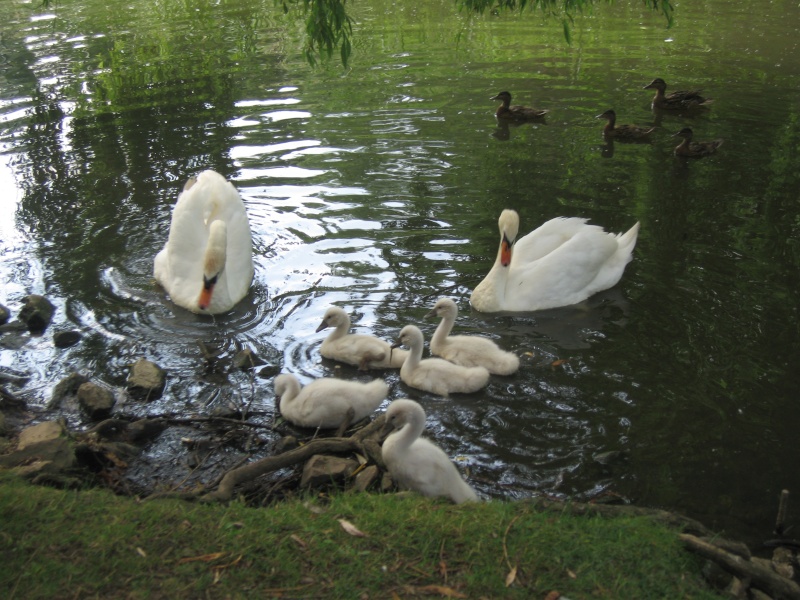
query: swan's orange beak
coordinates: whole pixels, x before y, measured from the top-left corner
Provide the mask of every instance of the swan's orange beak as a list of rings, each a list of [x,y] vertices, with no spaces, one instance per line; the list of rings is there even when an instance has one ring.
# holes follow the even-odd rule
[[[206,310],[210,305],[215,285],[217,281],[217,276],[207,280],[204,276],[204,285],[199,297],[198,306],[200,310]]]
[[[513,242],[509,241],[507,237],[504,236],[501,245],[501,252],[500,257],[502,266],[507,267],[510,263],[512,255],[512,246]]]

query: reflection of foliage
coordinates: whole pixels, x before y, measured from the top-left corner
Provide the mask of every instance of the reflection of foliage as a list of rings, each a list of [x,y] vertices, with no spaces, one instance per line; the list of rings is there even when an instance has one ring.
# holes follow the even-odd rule
[[[285,13],[289,11],[289,2],[298,3],[302,1],[303,9],[306,14],[306,27],[307,39],[305,51],[305,56],[308,62],[312,65],[316,63],[316,57],[325,54],[329,59],[338,46],[342,63],[346,65],[351,52],[352,19],[348,16],[345,10],[346,0],[280,0]]]
[[[565,37],[569,44],[571,40],[571,30],[570,26],[576,13],[582,12],[595,4],[597,0],[456,0],[457,4],[472,12],[479,14],[492,13],[498,13],[506,11],[523,11],[527,8],[534,9],[538,8],[544,13],[561,19]],[[673,7],[669,0],[641,0],[645,5],[665,16],[669,27],[673,21]]]

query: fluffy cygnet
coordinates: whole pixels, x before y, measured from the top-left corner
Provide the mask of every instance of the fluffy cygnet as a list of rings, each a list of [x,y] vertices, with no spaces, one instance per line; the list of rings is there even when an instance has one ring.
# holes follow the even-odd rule
[[[350,423],[359,421],[374,412],[388,395],[389,387],[383,380],[377,379],[367,383],[329,378],[317,379],[302,388],[296,376],[292,374],[280,374],[274,380],[275,393],[279,398],[279,409],[284,418],[298,426],[311,428],[336,429],[346,422]]]
[[[324,315],[321,323],[316,331],[318,332],[330,327],[335,328],[323,342],[320,348],[320,353],[323,357],[357,366],[360,370],[394,368],[400,368],[409,352],[399,349],[393,349],[389,343],[376,337],[360,334],[348,334],[351,324],[350,317],[343,309],[333,306],[328,309]]]
[[[462,335],[454,336],[449,336],[458,314],[458,308],[455,302],[449,298],[439,299],[426,317],[438,316],[442,319],[430,342],[430,352],[458,365],[467,367],[484,366],[490,373],[498,375],[511,375],[519,369],[519,359],[515,354],[502,350],[492,341],[483,337]]]
[[[444,496],[456,503],[471,501],[479,501],[477,494],[464,480],[456,467],[443,450],[429,440],[419,437],[424,430],[426,416],[421,406],[412,400],[400,399],[391,403],[386,413],[386,427],[394,430],[384,442],[382,448],[382,457],[395,483],[401,488],[415,491],[427,496]]]
[[[422,355],[424,340],[421,330],[413,325],[407,325],[401,331],[396,345],[403,345],[409,347],[409,353],[400,370],[400,377],[403,382],[412,387],[444,396],[454,393],[472,393],[488,385],[489,371],[483,367],[464,367],[440,358],[431,358],[422,360]]]

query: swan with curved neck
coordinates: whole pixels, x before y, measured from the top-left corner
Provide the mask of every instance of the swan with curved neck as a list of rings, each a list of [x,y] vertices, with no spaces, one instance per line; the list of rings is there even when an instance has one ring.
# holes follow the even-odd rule
[[[300,427],[327,429],[336,429],[346,422],[356,422],[372,414],[388,395],[389,387],[383,380],[375,379],[366,383],[330,378],[323,378],[315,380],[303,387],[294,374],[280,374],[274,380],[275,395],[279,398],[277,403],[280,411],[285,419]]]
[[[409,353],[400,370],[400,377],[403,382],[412,387],[447,397],[451,393],[472,393],[486,386],[489,380],[489,373],[487,369],[479,366],[473,367],[464,367],[440,358],[421,359],[424,343],[424,338],[420,329],[413,325],[407,325],[402,329],[394,346],[404,345],[409,348]]]
[[[204,314],[218,314],[228,311],[248,293],[254,274],[252,255],[252,239],[245,207],[236,188],[220,174],[208,169],[187,182],[173,209],[168,241],[154,259],[154,277],[167,292],[174,303],[192,312]]]
[[[349,334],[351,322],[349,315],[341,308],[333,306],[326,310],[322,321],[316,330],[318,332],[330,327],[334,328],[323,342],[320,348],[320,353],[322,357],[357,366],[361,370],[395,368],[400,368],[407,357],[408,352],[401,349],[393,349],[389,343],[376,337],[362,334]]]
[[[588,224],[586,219],[558,217],[550,220],[532,232],[518,239],[519,217],[515,210],[505,209],[498,219],[500,243],[495,263],[485,278],[473,291],[469,301],[476,310],[484,312],[515,311],[533,311],[576,304],[596,293],[614,286],[620,280],[627,264],[631,261],[640,226],[638,222],[624,234],[609,234],[600,227]]]
[[[400,488],[415,491],[429,497],[446,497],[456,503],[471,501],[479,501],[477,494],[464,480],[456,467],[442,449],[427,439],[420,437],[424,429],[426,417],[424,410],[418,403],[407,399],[399,399],[392,402],[386,412],[386,428],[394,430],[384,442],[382,448],[382,457],[394,481]]]
[[[440,298],[430,312],[426,314],[426,318],[438,316],[441,320],[430,342],[431,353],[459,365],[467,367],[483,366],[492,374],[501,375],[511,375],[519,369],[519,358],[515,354],[501,350],[493,341],[483,337],[460,335],[454,336],[450,335],[458,314],[457,304],[451,298]]]

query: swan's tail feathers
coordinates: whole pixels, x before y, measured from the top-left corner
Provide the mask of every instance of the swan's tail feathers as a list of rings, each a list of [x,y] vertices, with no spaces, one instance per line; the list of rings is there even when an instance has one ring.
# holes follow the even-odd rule
[[[632,259],[632,255],[637,239],[640,227],[640,222],[636,222],[626,233],[619,236],[618,240],[619,250],[619,254],[628,256],[626,262],[630,262]]]

